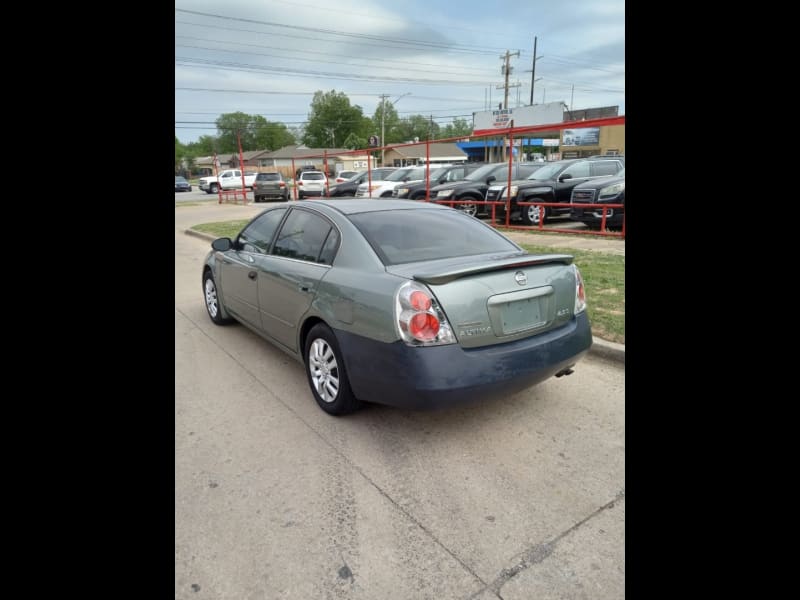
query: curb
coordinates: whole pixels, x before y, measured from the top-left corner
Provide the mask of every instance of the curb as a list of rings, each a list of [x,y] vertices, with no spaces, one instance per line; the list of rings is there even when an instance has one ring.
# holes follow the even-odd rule
[[[610,360],[622,363],[624,366],[625,358],[625,345],[604,340],[593,336],[592,340],[592,345],[589,350],[589,353]],[[187,229],[183,232],[188,235],[212,242],[216,237],[212,235],[190,229]]]
[[[589,350],[589,353],[605,359],[621,363],[624,367],[625,359],[625,345],[604,340],[593,336],[593,343]]]

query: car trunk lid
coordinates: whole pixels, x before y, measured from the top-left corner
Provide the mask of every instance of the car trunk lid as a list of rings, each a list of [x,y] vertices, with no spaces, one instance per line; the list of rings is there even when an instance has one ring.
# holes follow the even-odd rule
[[[509,257],[473,257],[467,262],[462,259],[448,259],[431,263],[388,266],[387,271],[427,284],[438,300],[460,344],[465,347],[481,347],[525,338],[551,330],[568,322],[573,316],[575,297],[575,273],[570,255],[556,254],[552,255],[529,255]]]

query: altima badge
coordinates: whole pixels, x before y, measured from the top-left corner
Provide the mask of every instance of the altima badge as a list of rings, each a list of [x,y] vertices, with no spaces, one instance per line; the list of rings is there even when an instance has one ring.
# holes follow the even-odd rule
[[[518,284],[522,286],[527,284],[527,277],[525,273],[521,271],[517,271],[515,275],[515,279]]]

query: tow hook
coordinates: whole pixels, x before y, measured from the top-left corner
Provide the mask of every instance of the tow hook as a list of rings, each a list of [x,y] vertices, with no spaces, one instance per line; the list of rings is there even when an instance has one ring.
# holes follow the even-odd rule
[[[562,370],[555,374],[555,377],[561,377],[565,375],[571,375],[574,371],[572,367],[573,366],[571,366]]]

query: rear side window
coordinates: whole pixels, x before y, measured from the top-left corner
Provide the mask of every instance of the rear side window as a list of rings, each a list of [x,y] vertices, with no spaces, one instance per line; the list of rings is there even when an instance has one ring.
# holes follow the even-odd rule
[[[622,167],[618,161],[598,161],[592,163],[592,175],[596,176],[609,175],[615,175]]]
[[[244,251],[260,253],[267,253],[271,240],[281,221],[286,213],[287,209],[282,208],[269,211],[263,214],[244,229],[240,234],[238,239]]]
[[[328,251],[324,256],[326,261],[332,261],[332,255],[335,251],[335,246],[332,251],[326,244],[332,227],[328,221],[317,215],[304,210],[294,209],[287,218],[279,233],[273,249],[273,254],[280,256],[313,262],[322,262],[324,245]],[[334,242],[338,245],[338,237]]]
[[[365,237],[385,265],[391,265],[445,258],[503,252],[518,252],[517,248],[503,236],[479,221],[456,210],[415,209],[411,210],[391,210],[350,215],[350,219]]]

